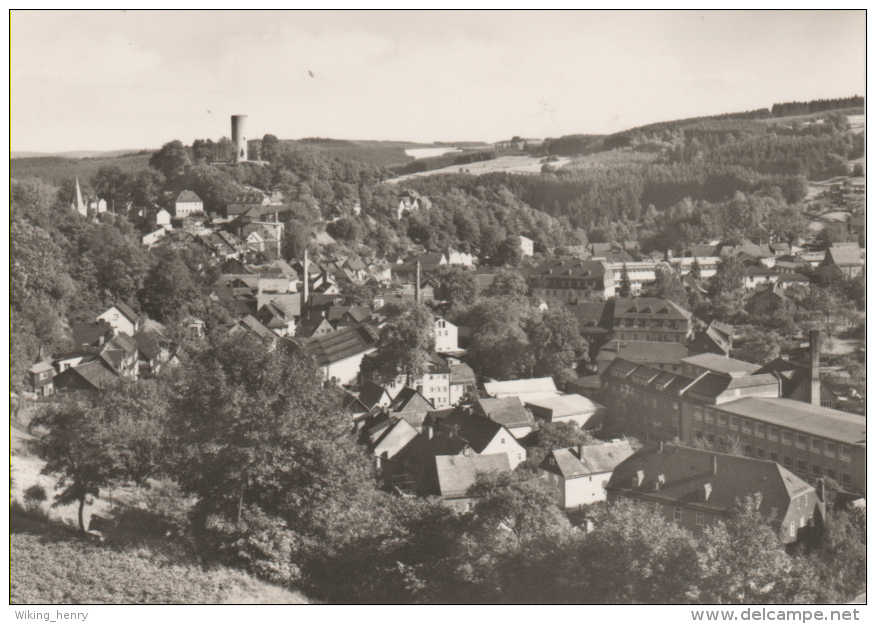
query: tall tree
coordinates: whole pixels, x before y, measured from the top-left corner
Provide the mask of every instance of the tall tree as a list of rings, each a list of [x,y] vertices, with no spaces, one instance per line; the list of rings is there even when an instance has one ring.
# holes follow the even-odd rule
[[[620,279],[620,286],[618,294],[619,297],[630,297],[632,293],[632,287],[626,263],[623,261]]]
[[[180,140],[174,140],[163,145],[161,149],[153,154],[150,158],[149,163],[150,167],[157,170],[162,173],[170,186],[175,187],[185,174],[187,166],[191,165],[191,158],[189,152]]]
[[[413,303],[406,306],[385,324],[381,331],[376,351],[371,362],[371,374],[380,382],[395,380],[400,374],[409,380],[416,379],[424,373],[430,353],[435,349],[435,331],[431,312],[423,304]]]
[[[91,184],[99,197],[105,200],[109,204],[112,211],[115,212],[115,203],[116,198],[123,199],[123,195],[128,186],[129,181],[128,176],[121,168],[115,165],[105,165],[100,168],[91,180]]]

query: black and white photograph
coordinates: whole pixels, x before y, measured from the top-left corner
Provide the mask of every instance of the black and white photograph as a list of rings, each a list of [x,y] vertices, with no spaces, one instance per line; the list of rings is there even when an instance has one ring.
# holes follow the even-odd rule
[[[866,10],[10,10],[9,15],[9,200],[10,478],[8,622],[206,621],[218,612],[178,605],[228,605],[223,618],[296,622],[289,605],[325,605],[350,617],[377,616],[340,605],[496,605],[495,617],[531,621],[534,612],[499,605],[585,605],[563,617],[634,617],[619,605],[652,605],[659,622],[746,620],[859,621],[866,612]]]

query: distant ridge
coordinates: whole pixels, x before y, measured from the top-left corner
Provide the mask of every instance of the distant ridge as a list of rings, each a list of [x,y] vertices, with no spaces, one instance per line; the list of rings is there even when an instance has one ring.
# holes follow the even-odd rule
[[[85,150],[81,151],[57,152],[50,153],[46,152],[12,151],[10,154],[10,159],[51,157],[74,158],[108,158],[140,153],[144,151],[151,151],[140,149],[128,149],[124,150],[102,151],[89,151]]]

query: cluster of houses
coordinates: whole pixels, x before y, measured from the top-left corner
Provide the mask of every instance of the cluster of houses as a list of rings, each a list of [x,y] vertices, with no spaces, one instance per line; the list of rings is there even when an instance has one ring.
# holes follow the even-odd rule
[[[157,375],[164,366],[174,366],[186,358],[184,351],[171,345],[166,339],[159,324],[142,318],[122,301],[111,305],[93,321],[73,322],[71,330],[74,347],[72,351],[47,357],[41,352],[36,363],[28,370],[31,389],[37,397],[48,397],[58,392],[85,394],[101,391],[115,384],[119,380]]]
[[[837,245],[820,253],[777,244],[707,245],[692,248],[678,257],[642,258],[636,243],[593,243],[581,257],[549,257],[536,263],[532,240],[520,236],[525,259],[519,271],[532,285],[533,305],[568,309],[596,356],[585,365],[587,374],[560,390],[551,378],[502,381],[483,379],[465,362],[467,330],[436,314],[433,319],[435,344],[422,373],[380,382],[370,373],[382,330],[397,301],[433,302],[443,269],[454,265],[468,268],[483,291],[491,284],[497,270],[477,265],[477,256],[452,249],[389,256],[370,261],[350,257],[319,261],[252,263],[253,253],[278,246],[283,234],[283,199],[253,191],[227,204],[225,216],[204,224],[202,201],[190,190],[178,196],[173,217],[162,209],[155,215],[156,231],[144,237],[144,244],[199,244],[221,268],[211,296],[233,316],[228,334],[251,333],[270,347],[304,350],[313,356],[326,382],[342,386],[354,436],[369,449],[384,485],[401,496],[434,496],[462,512],[475,505],[469,490],[480,474],[513,470],[527,459],[527,443],[545,423],[566,423],[609,440],[549,451],[538,467],[539,478],[557,490],[560,507],[573,515],[596,502],[626,497],[696,532],[732,514],[741,498],[750,495],[777,524],[786,543],[823,520],[823,503],[813,484],[824,478],[834,479],[849,493],[865,496],[865,419],[836,409],[819,367],[819,335],[811,336],[809,365],[779,359],[761,367],[730,358],[735,328],[716,322],[705,326],[684,308],[668,300],[636,296],[665,269],[682,277],[686,288],[701,290],[725,257],[741,259],[750,291],[780,296],[785,287],[807,285],[811,275],[837,268],[851,278],[863,269],[863,252],[854,244]],[[164,340],[160,326],[138,316],[124,303],[115,303],[93,321],[71,326],[76,350],[37,362],[30,370],[32,390],[43,397],[56,391],[95,392],[121,378],[152,375],[185,357]],[[343,294],[347,286],[370,284],[374,297],[351,306]],[[408,192],[399,198],[398,217],[422,209],[427,199]],[[623,272],[630,278],[632,297],[617,297]],[[637,450],[624,436],[633,435],[647,444]],[[199,335],[202,322],[191,318],[189,328]]]

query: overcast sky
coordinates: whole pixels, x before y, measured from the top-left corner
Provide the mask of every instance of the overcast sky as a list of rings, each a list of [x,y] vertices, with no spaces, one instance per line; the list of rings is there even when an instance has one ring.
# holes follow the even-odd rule
[[[864,12],[403,12],[13,12],[11,18],[11,145],[15,152],[155,148],[172,139],[219,138],[230,133],[230,114],[248,114],[249,139],[272,133],[283,139],[313,137],[420,141],[498,140],[514,136],[541,137],[577,133],[610,133],[650,122],[766,107],[778,102],[865,94],[865,21]]]

